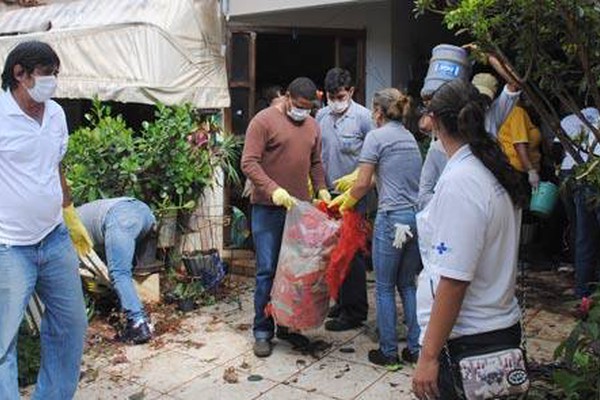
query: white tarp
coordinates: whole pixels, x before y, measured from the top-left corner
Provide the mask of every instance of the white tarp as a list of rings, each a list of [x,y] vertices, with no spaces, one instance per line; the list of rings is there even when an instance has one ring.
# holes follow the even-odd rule
[[[45,41],[55,49],[61,60],[57,98],[92,98],[96,96],[103,100],[152,104],[158,101],[169,105],[191,101],[197,108],[222,108],[230,106],[225,59],[222,49],[221,19],[217,0],[86,0],[0,12],[0,61],[3,67],[6,55],[18,42],[33,39]]]

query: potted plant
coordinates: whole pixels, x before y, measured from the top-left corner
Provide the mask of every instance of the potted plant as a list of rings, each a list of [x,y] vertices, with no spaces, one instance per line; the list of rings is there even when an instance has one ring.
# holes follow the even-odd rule
[[[187,282],[183,281],[177,283],[174,289],[170,294],[177,304],[178,309],[183,312],[188,312],[197,308],[197,299],[201,296],[204,291],[204,289],[200,281],[192,279],[192,280]]]

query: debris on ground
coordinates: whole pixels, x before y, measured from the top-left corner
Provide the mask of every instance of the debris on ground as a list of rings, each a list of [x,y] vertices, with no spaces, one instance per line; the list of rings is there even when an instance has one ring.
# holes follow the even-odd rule
[[[337,372],[339,373],[334,376],[335,379],[339,379],[343,377],[345,374],[345,373],[350,371],[351,369],[349,365],[350,364],[345,364],[344,368],[343,368]]]
[[[264,378],[260,375],[251,375],[246,379],[251,382],[256,382],[264,380],[262,379]]]
[[[224,381],[230,384],[234,384],[239,382],[239,378],[237,373],[234,367],[228,367],[224,372],[223,377]]]

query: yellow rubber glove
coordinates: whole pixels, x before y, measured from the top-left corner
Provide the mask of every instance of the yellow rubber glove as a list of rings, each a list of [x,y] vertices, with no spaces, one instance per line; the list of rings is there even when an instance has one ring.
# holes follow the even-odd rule
[[[77,252],[80,256],[84,256],[90,253],[93,249],[93,243],[85,227],[81,221],[72,203],[71,205],[63,208],[63,216],[64,222],[68,229],[74,246]]]
[[[272,200],[274,204],[278,206],[282,206],[289,210],[295,205],[296,205],[296,201],[285,189],[281,188],[277,188],[272,195]]]
[[[355,206],[359,199],[357,199],[350,194],[350,190],[349,190],[338,196],[329,203],[328,208],[332,208],[338,205],[340,213],[342,213],[351,209]]]
[[[326,189],[320,189],[318,193],[318,198],[328,204],[331,200],[331,196],[328,190]]]
[[[357,167],[353,172],[338,179],[333,182],[337,191],[342,193],[348,191],[356,181],[358,177],[358,175],[359,171]]]

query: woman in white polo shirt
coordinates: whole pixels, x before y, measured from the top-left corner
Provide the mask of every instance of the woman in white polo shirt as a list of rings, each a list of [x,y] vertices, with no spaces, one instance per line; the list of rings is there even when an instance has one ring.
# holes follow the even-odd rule
[[[520,209],[527,201],[527,189],[517,171],[513,169],[497,144],[487,133],[484,126],[485,112],[480,102],[478,92],[472,84],[462,80],[454,80],[441,87],[434,96],[428,108],[435,131],[449,157],[448,163],[436,187],[435,193],[429,204],[416,218],[424,268],[418,279],[417,310],[421,334],[421,352],[413,378],[413,390],[420,399],[433,398],[452,399],[461,398],[455,389],[460,380],[442,348],[447,344],[452,362],[472,349],[484,350],[493,346],[518,346],[521,340],[520,311],[515,295],[517,255],[521,214]]]

